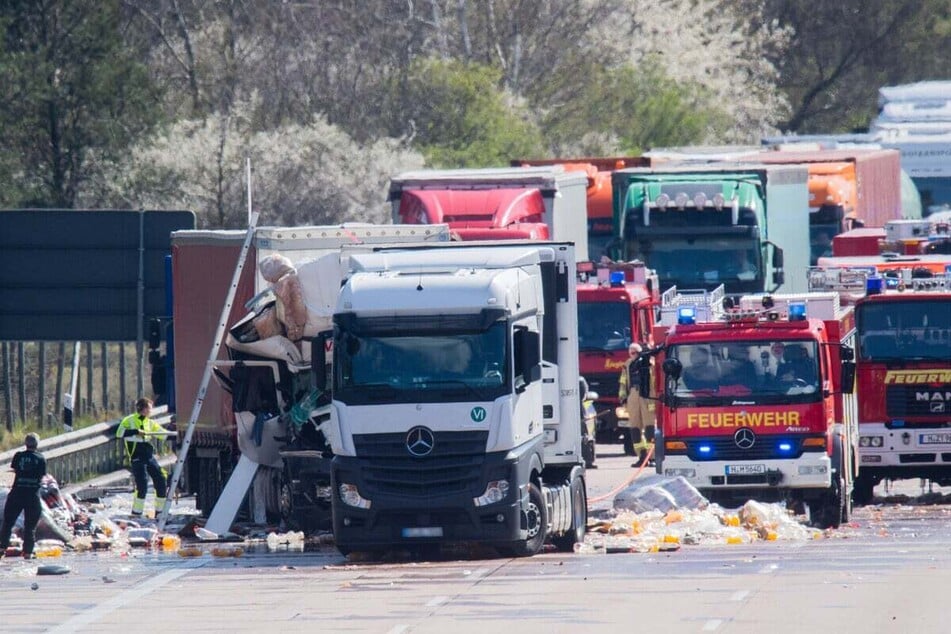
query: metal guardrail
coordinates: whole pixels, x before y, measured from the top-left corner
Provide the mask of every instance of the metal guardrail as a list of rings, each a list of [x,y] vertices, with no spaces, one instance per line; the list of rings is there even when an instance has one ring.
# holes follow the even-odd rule
[[[115,435],[120,419],[116,419],[41,440],[38,449],[47,460],[47,470],[58,481],[61,486],[82,481],[98,475],[120,470],[126,466],[126,458],[122,443],[118,442]],[[164,426],[174,421],[174,414],[167,413],[167,407],[161,406],[153,409],[153,420]],[[20,447],[0,454],[0,471],[8,469],[14,455],[23,448]],[[171,452],[171,442],[167,439],[155,439],[154,443],[158,454],[163,455]]]

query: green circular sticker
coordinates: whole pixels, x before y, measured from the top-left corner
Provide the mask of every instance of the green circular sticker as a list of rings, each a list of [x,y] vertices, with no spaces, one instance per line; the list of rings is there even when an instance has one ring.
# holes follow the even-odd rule
[[[479,406],[473,408],[470,413],[471,419],[475,422],[484,422],[487,417],[487,413],[484,407]]]

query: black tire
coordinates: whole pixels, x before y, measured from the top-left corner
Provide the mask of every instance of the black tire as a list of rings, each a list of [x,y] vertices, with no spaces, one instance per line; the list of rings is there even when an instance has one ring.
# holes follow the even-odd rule
[[[582,455],[584,462],[586,468],[594,468],[596,459],[596,444],[594,439],[590,438],[584,438],[582,441]]]
[[[529,533],[527,538],[502,547],[499,551],[509,556],[520,557],[532,556],[540,552],[547,538],[548,517],[547,508],[544,497],[538,485],[531,481],[528,486],[529,504],[528,509],[523,509],[521,513],[521,528]]]
[[[564,534],[553,537],[551,541],[560,552],[573,552],[575,543],[584,543],[587,527],[587,505],[585,485],[583,478],[576,478],[570,483],[572,506],[572,527]]]
[[[809,503],[811,521],[814,526],[821,529],[838,528],[841,524],[842,518],[845,513],[846,499],[844,492],[844,476],[837,473],[829,492],[816,501]]]
[[[874,488],[876,484],[873,478],[860,474],[855,480],[853,484],[852,500],[855,505],[863,506],[872,503],[874,496]]]

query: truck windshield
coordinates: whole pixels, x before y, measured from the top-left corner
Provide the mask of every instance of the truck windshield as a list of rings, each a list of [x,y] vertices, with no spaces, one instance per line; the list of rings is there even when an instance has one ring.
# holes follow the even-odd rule
[[[813,402],[820,398],[820,377],[816,342],[803,340],[783,340],[779,341],[737,341],[676,345],[668,347],[668,356],[679,360],[684,368],[674,388],[673,397],[682,404],[730,404],[740,400],[744,404],[764,404]]]
[[[712,288],[725,283],[729,292],[738,292],[762,290],[763,266],[761,254],[756,242],[709,236],[699,239],[692,237],[629,241],[627,259],[643,259],[649,267],[656,270],[663,289],[675,285],[681,288]]]
[[[578,323],[579,331],[578,335],[579,349],[583,351],[607,351],[626,350],[631,341],[631,309],[628,304],[617,302],[578,302]]]
[[[925,301],[919,300],[895,301],[866,301],[857,307],[856,320],[859,337],[859,359],[873,361],[902,360],[937,360],[946,361],[951,358],[951,297],[932,297]]]
[[[510,382],[507,356],[506,322],[498,322],[481,332],[453,332],[368,336],[359,336],[343,331],[334,341],[334,398],[351,405],[417,402],[458,402],[491,401],[508,392]]]

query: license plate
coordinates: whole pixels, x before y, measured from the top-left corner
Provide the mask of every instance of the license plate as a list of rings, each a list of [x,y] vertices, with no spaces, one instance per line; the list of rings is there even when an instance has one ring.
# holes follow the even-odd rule
[[[762,464],[742,464],[738,465],[726,465],[726,475],[745,475],[766,474],[766,465]]]
[[[928,444],[947,444],[951,443],[951,433],[925,433],[919,435],[919,444],[925,445]]]
[[[410,527],[408,528],[403,528],[401,533],[404,538],[418,538],[441,537],[443,536],[443,527]]]

